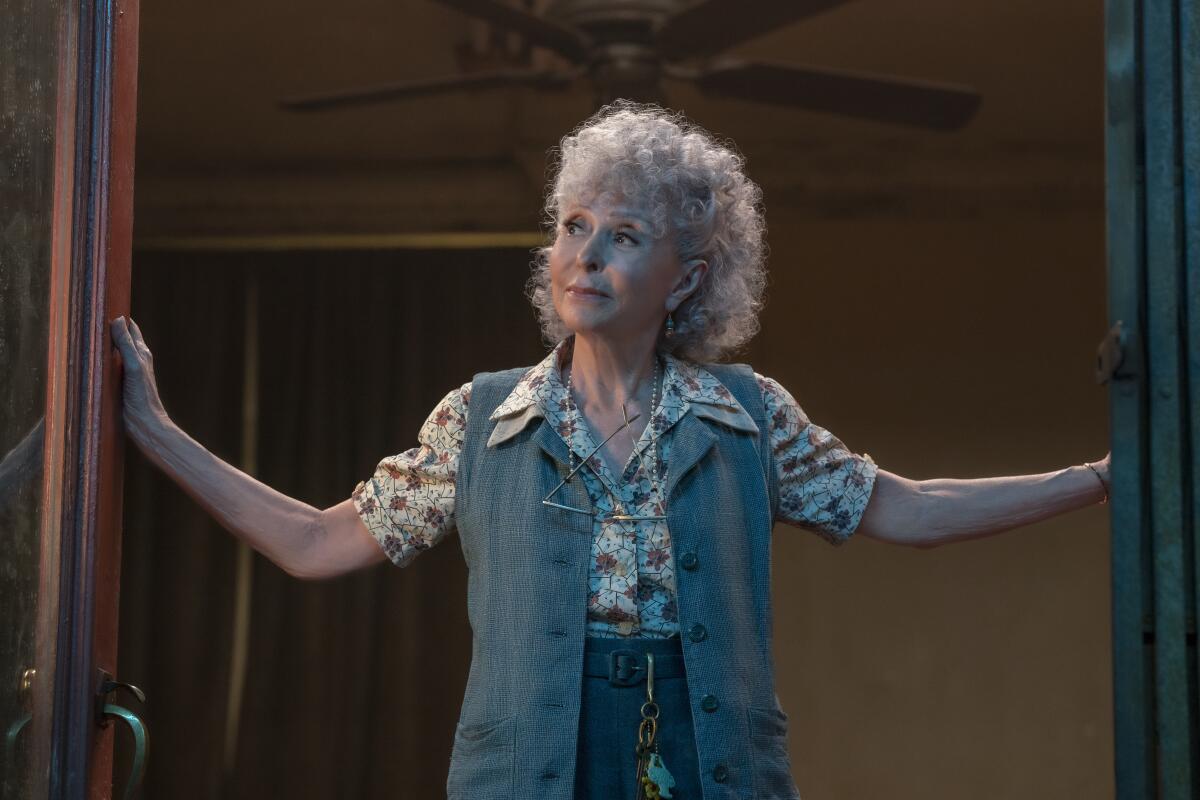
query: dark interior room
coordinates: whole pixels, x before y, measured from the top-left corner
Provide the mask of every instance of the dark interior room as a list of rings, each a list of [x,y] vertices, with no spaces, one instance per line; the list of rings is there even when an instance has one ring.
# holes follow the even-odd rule
[[[201,443],[281,491],[322,507],[344,500],[382,457],[408,448],[434,402],[478,371],[539,362],[547,351],[522,290],[540,228],[549,150],[596,107],[586,84],[555,92],[523,87],[452,92],[304,113],[279,108],[282,99],[503,66],[552,66],[558,56],[452,9],[422,0],[328,4],[263,1],[237,7],[185,2],[141,8],[132,310],[154,352],[165,406]],[[1104,453],[1107,402],[1092,378],[1093,351],[1105,328],[1103,13],[1094,2],[961,4],[855,2],[746,40],[731,56],[863,71],[971,86],[983,97],[978,114],[959,131],[935,131],[704,94],[685,82],[664,82],[665,103],[737,145],[764,191],[771,269],[761,332],[739,358],[788,387],[812,419],[885,468],[914,479],[1042,472]],[[801,793],[808,798],[1112,797],[1108,518],[1097,507],[995,539],[921,552],[862,540],[837,548],[795,529],[777,525],[774,542],[775,659],[780,700],[791,716],[790,758]],[[148,693],[145,714],[155,738],[144,790],[149,797],[440,797],[471,646],[463,598],[466,574],[457,542],[437,547],[403,571],[386,565],[326,583],[298,582],[257,555],[239,572],[239,545],[129,447],[120,623],[120,672]]]

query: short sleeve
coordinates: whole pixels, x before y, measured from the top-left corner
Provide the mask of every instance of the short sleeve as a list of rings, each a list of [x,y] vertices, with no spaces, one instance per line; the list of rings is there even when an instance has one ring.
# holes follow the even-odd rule
[[[779,506],[777,520],[813,531],[835,545],[847,540],[857,528],[871,495],[878,469],[870,455],[852,453],[835,435],[811,422],[790,393],[774,380],[756,374],[761,389],[770,431],[769,435],[779,481]]]
[[[394,564],[403,568],[422,552],[431,548],[455,530],[454,514],[456,473],[465,432],[471,384],[467,383],[447,394],[431,413],[419,431],[417,447],[383,459],[370,479],[359,483],[352,492],[352,501],[367,528]]]

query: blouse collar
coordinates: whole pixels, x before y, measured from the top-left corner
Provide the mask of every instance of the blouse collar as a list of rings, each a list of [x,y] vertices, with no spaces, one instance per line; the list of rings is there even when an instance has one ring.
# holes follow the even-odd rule
[[[689,411],[698,417],[706,418],[749,433],[758,433],[758,426],[725,385],[700,365],[663,353],[665,367],[660,405],[651,421],[660,436]],[[508,396],[491,414],[489,419],[497,423],[487,443],[489,447],[511,438],[524,429],[532,419],[552,417],[562,411],[567,400],[567,392],[562,376],[562,367],[572,350],[573,338],[569,337],[561,342],[538,364],[525,373]]]

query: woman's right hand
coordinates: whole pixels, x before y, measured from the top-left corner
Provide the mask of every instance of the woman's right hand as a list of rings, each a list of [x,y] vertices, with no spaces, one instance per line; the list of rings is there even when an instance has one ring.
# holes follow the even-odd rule
[[[153,430],[169,421],[160,399],[153,370],[153,357],[136,323],[132,319],[121,316],[113,320],[111,326],[113,341],[118,350],[123,368],[123,416],[127,431],[138,443],[146,442]]]

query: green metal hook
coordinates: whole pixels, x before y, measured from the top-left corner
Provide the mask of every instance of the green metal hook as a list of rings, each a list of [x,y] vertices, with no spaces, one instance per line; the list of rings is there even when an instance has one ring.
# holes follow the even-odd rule
[[[4,749],[4,766],[6,775],[12,775],[15,762],[17,741],[19,736],[32,717],[32,713],[26,712],[10,726],[6,734]]]
[[[134,738],[134,756],[129,779],[126,785],[124,796],[125,800],[129,800],[134,796],[144,777],[148,752],[148,729],[140,718],[133,712],[121,706],[113,704],[104,704],[103,711],[105,717],[123,720],[129,726]]]

